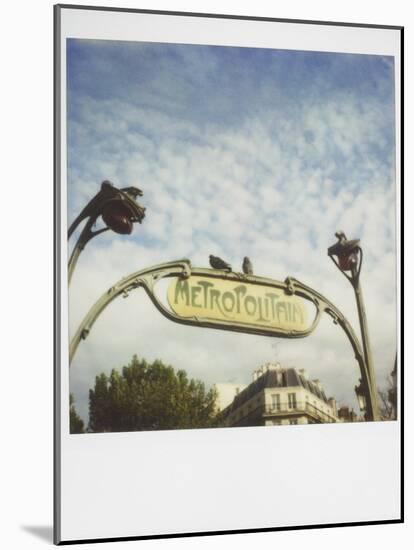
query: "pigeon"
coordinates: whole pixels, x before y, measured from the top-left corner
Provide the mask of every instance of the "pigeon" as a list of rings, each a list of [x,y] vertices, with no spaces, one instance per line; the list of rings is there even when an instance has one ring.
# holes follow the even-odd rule
[[[140,189],[136,187],[127,187],[125,188],[119,189],[131,196],[136,200],[137,196],[143,196],[143,191]]]
[[[249,275],[253,275],[253,267],[252,263],[248,257],[244,257],[243,263],[242,265],[243,273]]]
[[[336,244],[340,244],[343,248],[345,250],[352,250],[357,246],[359,245],[360,241],[360,239],[356,239],[350,240],[347,239],[345,233],[342,231],[337,231],[335,234],[339,241],[340,242]]]
[[[338,242],[328,248],[328,255],[345,255],[354,251],[358,246],[359,248],[360,239],[356,239],[350,240],[347,239],[345,233],[342,231],[337,231],[335,234],[338,240]]]
[[[231,265],[225,262],[225,261],[218,257],[211,255],[209,257],[210,264],[214,269],[225,270],[230,272],[232,270]]]
[[[346,235],[345,234],[342,230],[338,230],[335,234],[335,235],[341,243],[347,241]]]

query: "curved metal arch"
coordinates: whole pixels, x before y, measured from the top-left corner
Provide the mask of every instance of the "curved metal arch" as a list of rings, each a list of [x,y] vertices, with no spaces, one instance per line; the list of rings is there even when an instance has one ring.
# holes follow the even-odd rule
[[[339,309],[333,303],[326,299],[323,295],[293,278],[289,278],[297,295],[305,297],[308,295],[312,296],[319,301],[319,307],[331,317],[334,323],[339,325],[345,333],[352,346],[356,360],[360,368],[361,380],[368,391],[366,409],[367,418],[374,420],[378,419],[373,401],[375,394],[375,384],[369,376],[369,372],[366,366],[364,353],[358,338],[349,322]]]
[[[150,267],[135,272],[119,281],[100,297],[87,313],[71,341],[69,352],[69,362],[70,364],[80,342],[87,337],[95,321],[108,305],[119,296],[127,297],[131,290],[142,287],[158,310],[167,318],[177,323],[250,333],[275,337],[296,338],[307,336],[316,328],[323,312],[327,313],[343,330],[351,344],[356,359],[359,365],[363,382],[372,390],[372,385],[366,374],[363,351],[353,328],[339,309],[323,295],[292,277],[288,277],[282,282],[260,277],[250,276],[231,272],[227,273],[215,270],[192,267],[189,259],[183,259]],[[210,320],[197,318],[182,319],[167,309],[155,296],[154,287],[159,280],[166,277],[188,277],[191,275],[206,276],[237,281],[243,280],[258,285],[268,285],[282,289],[288,294],[295,294],[313,303],[316,309],[316,315],[309,329],[298,333],[280,330],[276,335],[274,330],[269,330],[242,325],[238,326],[223,322],[215,322]],[[369,402],[366,409],[371,409]],[[369,415],[370,410],[366,410]]]
[[[215,270],[199,268],[192,268],[189,260],[184,259],[154,266],[135,272],[119,281],[105,292],[92,307],[84,318],[73,338],[70,347],[70,358],[71,360],[81,340],[86,338],[96,320],[106,307],[120,295],[126,297],[132,289],[143,287],[149,297],[157,309],[167,318],[177,323],[216,328],[241,332],[255,333],[260,335],[275,336],[275,329],[253,328],[249,325],[234,326],[231,322],[222,321],[218,322],[197,317],[184,319],[179,317],[165,307],[156,297],[154,291],[155,282],[167,277],[189,277],[190,275],[205,276],[237,281],[243,280],[258,285],[274,286],[283,290],[288,294],[295,294],[313,303],[316,308],[316,315],[310,327],[303,331],[279,330],[277,336],[288,338],[298,338],[306,336],[313,332],[319,323],[322,312],[326,312],[333,320],[335,324],[339,324],[346,334],[352,346],[357,362],[363,361],[363,353],[357,337],[351,325],[337,307],[320,293],[305,285],[295,278],[289,277],[283,282],[260,277],[248,276],[232,272],[226,273]]]
[[[159,280],[169,277],[180,277],[187,278],[193,275],[203,277],[232,280],[236,282],[243,282],[275,287],[282,290],[287,294],[292,294],[289,283],[260,277],[250,276],[233,272],[227,273],[217,270],[192,267],[189,259],[183,259],[154,266],[135,272],[119,281],[103,294],[87,313],[71,341],[69,357],[71,361],[81,340],[86,338],[97,318],[110,303],[120,295],[127,297],[130,291],[140,287],[144,289],[155,306],[163,316],[176,323],[259,335],[270,336],[276,336],[284,338],[300,338],[308,335],[315,329],[319,322],[321,313],[318,303],[308,292],[302,295],[315,305],[315,316],[310,327],[306,330],[298,331],[251,325],[247,323],[235,323],[231,321],[217,321],[203,317],[182,318],[165,307],[156,296],[154,290],[155,285]]]
[[[156,299],[153,292],[154,282],[162,276],[189,276],[191,268],[189,260],[184,259],[150,267],[135,272],[119,281],[105,292],[95,303],[90,309],[79,326],[71,341],[69,351],[69,364],[70,364],[81,340],[86,339],[95,321],[111,302],[121,295],[127,297],[130,291],[142,286],[158,309],[164,314],[168,312]]]
[[[339,325],[344,331],[352,346],[357,362],[363,361],[363,352],[357,336],[351,325],[343,314],[336,306],[320,293],[296,279],[289,276],[288,280],[295,294],[306,299],[314,301],[321,312],[325,312],[332,318],[334,323]]]

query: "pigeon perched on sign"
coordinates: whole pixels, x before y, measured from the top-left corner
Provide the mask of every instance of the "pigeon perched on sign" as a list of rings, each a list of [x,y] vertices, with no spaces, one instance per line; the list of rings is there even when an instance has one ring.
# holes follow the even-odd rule
[[[249,275],[253,275],[253,267],[252,263],[248,257],[244,257],[243,263],[242,265],[243,273]]]
[[[210,265],[215,269],[223,270],[231,272],[230,271],[232,270],[231,265],[225,262],[225,261],[218,257],[211,255],[209,257]]]

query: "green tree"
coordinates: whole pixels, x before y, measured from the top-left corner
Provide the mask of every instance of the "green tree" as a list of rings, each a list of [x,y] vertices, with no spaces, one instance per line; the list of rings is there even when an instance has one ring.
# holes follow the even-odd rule
[[[83,421],[77,413],[75,408],[73,395],[71,392],[70,397],[70,433],[84,433],[84,423]]]
[[[378,394],[380,398],[380,410],[381,414],[384,419],[395,420],[397,417],[397,357],[396,355],[393,369],[390,374],[387,378],[387,383],[385,388],[379,389]]]
[[[219,423],[216,413],[216,403],[217,393],[214,387],[207,391],[204,384],[200,380],[189,379],[185,370],[175,371],[173,367],[164,365],[159,359],[150,364],[135,355],[130,363],[122,368],[121,372],[114,369],[108,377],[103,373],[96,377],[94,389],[89,390],[89,432],[113,432],[215,427]]]

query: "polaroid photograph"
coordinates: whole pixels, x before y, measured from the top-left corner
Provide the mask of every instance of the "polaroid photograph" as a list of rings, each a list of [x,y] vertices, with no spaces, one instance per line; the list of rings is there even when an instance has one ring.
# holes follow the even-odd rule
[[[402,418],[401,295],[401,196],[402,28],[398,27],[163,12],[55,5],[55,543],[62,543],[261,531],[305,527],[402,522],[401,451]]]

